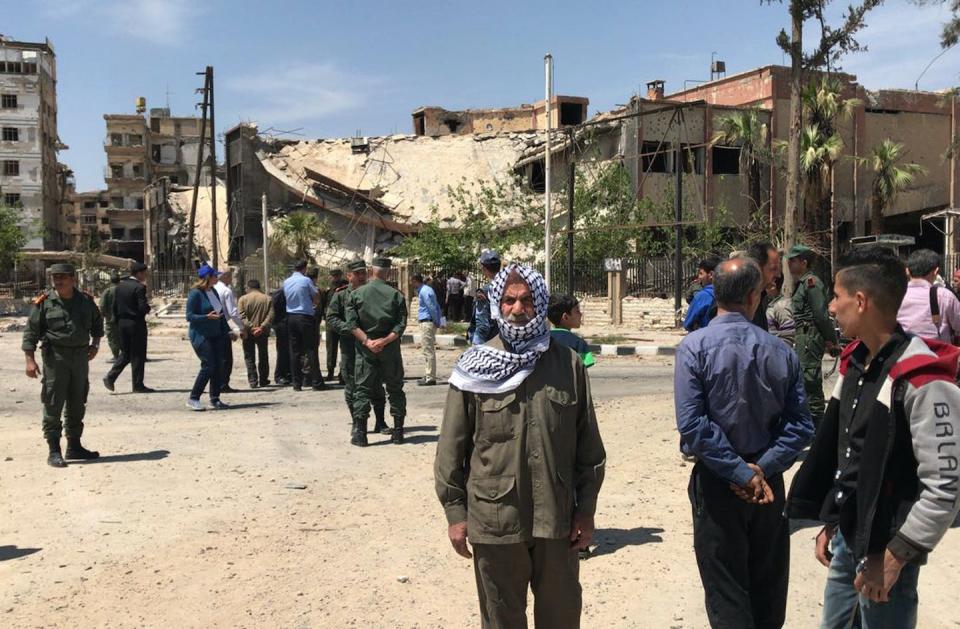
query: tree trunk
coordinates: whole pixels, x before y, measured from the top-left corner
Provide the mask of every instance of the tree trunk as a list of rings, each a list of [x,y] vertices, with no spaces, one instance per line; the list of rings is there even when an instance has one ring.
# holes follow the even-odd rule
[[[760,166],[758,161],[755,157],[751,157],[749,177],[750,177],[750,195],[752,200],[751,211],[751,221],[763,206],[762,199],[761,185]]]
[[[881,198],[874,192],[871,196],[871,232],[874,236],[883,233],[883,210],[884,204]]]
[[[783,246],[786,251],[796,243],[797,231],[797,217],[801,201],[800,138],[802,126],[802,102],[801,93],[802,71],[802,32],[803,18],[800,0],[790,0],[791,29],[790,123],[787,162],[787,174],[784,225],[784,239]],[[788,267],[784,263],[784,288],[787,295],[792,293],[794,280],[791,276]]]

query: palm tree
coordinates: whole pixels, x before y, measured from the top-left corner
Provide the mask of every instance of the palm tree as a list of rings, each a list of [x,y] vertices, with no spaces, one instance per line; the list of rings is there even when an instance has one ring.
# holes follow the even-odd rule
[[[331,244],[336,243],[337,239],[330,226],[326,220],[320,218],[316,213],[304,211],[297,211],[280,218],[273,222],[273,236],[271,240],[297,259],[305,259],[312,263],[316,262],[310,250],[322,241]]]
[[[881,234],[883,229],[883,212],[891,206],[898,194],[909,187],[918,175],[926,174],[926,169],[915,163],[900,163],[903,156],[903,145],[886,138],[871,149],[867,156],[858,158],[858,162],[868,167],[874,174],[871,195],[871,231],[874,235]]]
[[[721,144],[740,145],[740,172],[747,175],[745,182],[745,194],[751,202],[750,210],[751,216],[758,212],[763,205],[761,198],[760,156],[767,142],[768,132],[767,124],[761,123],[757,109],[736,112],[723,118],[720,122],[719,129],[711,140],[711,145]]]

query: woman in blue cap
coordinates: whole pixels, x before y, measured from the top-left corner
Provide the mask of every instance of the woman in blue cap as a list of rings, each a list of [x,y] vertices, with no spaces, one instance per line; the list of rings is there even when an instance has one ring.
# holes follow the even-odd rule
[[[229,407],[220,400],[221,377],[220,366],[228,340],[229,328],[223,310],[223,305],[213,287],[217,280],[218,272],[204,262],[198,270],[198,281],[194,283],[189,293],[186,308],[186,318],[189,323],[189,336],[192,347],[200,359],[201,367],[195,381],[187,403],[188,407],[196,411],[203,411],[200,398],[209,381],[210,408],[220,411]]]

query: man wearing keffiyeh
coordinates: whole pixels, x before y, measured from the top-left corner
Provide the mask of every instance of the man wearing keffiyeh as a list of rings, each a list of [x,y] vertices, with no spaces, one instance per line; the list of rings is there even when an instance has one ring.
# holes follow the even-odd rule
[[[532,586],[537,627],[579,627],[581,595],[577,549],[588,549],[592,537],[597,496],[604,477],[605,453],[595,416],[586,371],[578,356],[570,348],[551,342],[546,318],[549,293],[541,276],[533,269],[513,264],[502,270],[490,284],[489,299],[499,318],[500,335],[486,344],[472,347],[461,356],[452,374],[435,463],[436,490],[447,516],[449,538],[457,554],[473,559],[483,627],[526,627],[526,591]]]

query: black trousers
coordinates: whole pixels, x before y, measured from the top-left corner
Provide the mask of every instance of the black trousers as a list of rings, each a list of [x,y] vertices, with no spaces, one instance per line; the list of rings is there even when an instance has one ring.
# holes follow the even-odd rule
[[[288,314],[288,330],[289,336],[291,380],[294,386],[311,385],[321,382],[318,357],[317,328],[314,317],[310,315]],[[305,379],[303,371],[303,357],[306,353],[310,375]]]
[[[116,380],[128,364],[131,365],[133,388],[136,389],[144,386],[144,368],[147,350],[147,327],[144,319],[128,319],[124,318],[118,320],[118,330],[120,345],[120,355],[106,376],[111,383],[115,383]]]
[[[694,546],[705,597],[707,616],[713,629],[779,629],[784,624],[789,572],[789,525],[783,514],[785,495],[782,474],[767,479],[774,493],[774,501],[768,505],[754,505],[741,500],[729,489],[729,482],[716,476],[701,463],[697,463],[691,475],[688,492],[693,510]]]
[[[449,294],[448,299],[448,311],[447,316],[452,321],[462,321],[464,298],[462,294]]]
[[[225,338],[225,343],[222,355],[221,370],[221,380],[222,388],[229,387],[230,379],[233,369],[233,352],[232,350],[233,340],[228,334]]]
[[[291,377],[290,370],[290,344],[287,323],[274,326],[276,354],[276,360],[274,374],[274,381],[278,383],[285,381],[289,381]]]
[[[251,386],[265,386],[269,381],[268,334],[262,334],[258,337],[254,337],[251,332],[242,340],[244,357],[248,377],[248,381]],[[257,354],[259,354],[259,365],[257,362]]]
[[[325,333],[326,361],[327,375],[332,378],[337,368],[339,341],[339,334],[333,331],[328,329]]]

